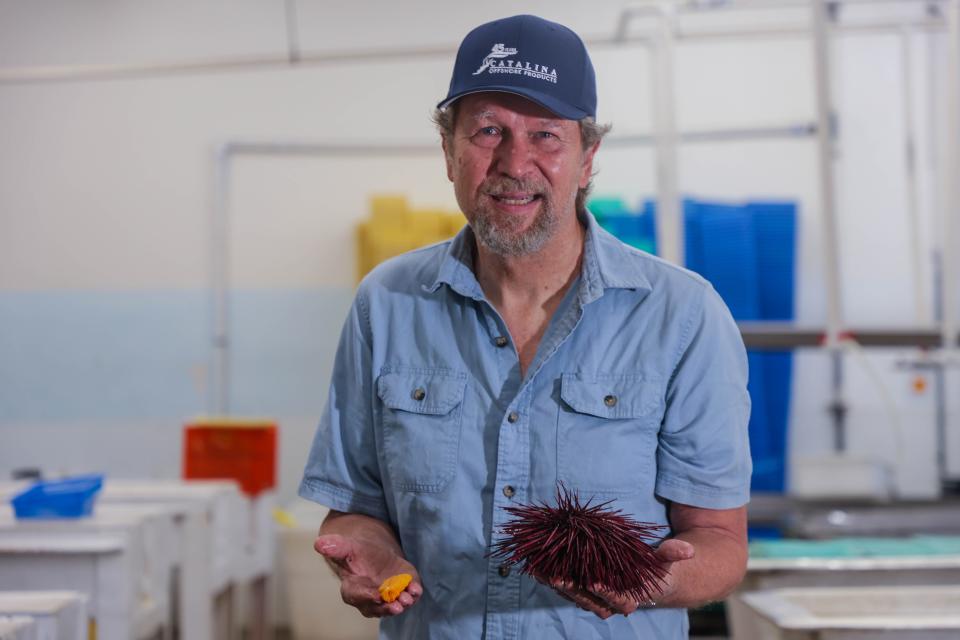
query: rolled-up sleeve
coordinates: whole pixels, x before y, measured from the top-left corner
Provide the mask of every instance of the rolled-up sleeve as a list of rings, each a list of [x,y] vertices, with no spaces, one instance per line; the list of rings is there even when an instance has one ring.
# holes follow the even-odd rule
[[[379,468],[375,435],[371,370],[371,336],[369,320],[362,289],[355,299],[342,331],[334,363],[328,399],[314,438],[299,491],[300,496],[339,511],[364,514],[382,519],[388,519]]]
[[[713,288],[707,284],[687,319],[680,351],[666,391],[666,408],[659,438],[656,494],[665,499],[702,508],[722,509],[738,507],[748,502],[751,470],[748,435],[750,400],[747,389],[748,368],[746,354],[740,333],[727,308]]]

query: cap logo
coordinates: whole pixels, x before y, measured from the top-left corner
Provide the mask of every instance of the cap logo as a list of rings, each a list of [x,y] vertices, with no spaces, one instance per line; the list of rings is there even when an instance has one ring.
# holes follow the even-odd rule
[[[492,45],[491,53],[484,58],[479,69],[473,73],[474,77],[485,72],[493,74],[520,74],[554,83],[557,83],[557,70],[541,64],[534,64],[524,61],[506,59],[518,53],[517,48],[507,48],[502,42]]]

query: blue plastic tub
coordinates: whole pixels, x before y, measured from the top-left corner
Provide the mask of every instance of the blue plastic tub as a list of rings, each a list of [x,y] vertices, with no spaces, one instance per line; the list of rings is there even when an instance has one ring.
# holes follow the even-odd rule
[[[103,474],[92,474],[49,481],[40,481],[11,499],[16,518],[20,519],[41,518],[77,518],[91,515],[96,495],[102,487]]]

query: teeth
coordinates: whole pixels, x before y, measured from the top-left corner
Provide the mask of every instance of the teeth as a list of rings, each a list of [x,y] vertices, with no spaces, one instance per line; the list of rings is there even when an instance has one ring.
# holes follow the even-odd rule
[[[512,205],[522,205],[527,204],[533,201],[534,197],[533,196],[529,196],[524,198],[518,199],[511,199],[500,197],[496,198],[505,204]]]

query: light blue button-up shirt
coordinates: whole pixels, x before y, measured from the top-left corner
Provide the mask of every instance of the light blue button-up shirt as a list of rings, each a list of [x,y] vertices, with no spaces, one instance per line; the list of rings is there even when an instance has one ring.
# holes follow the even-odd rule
[[[299,495],[340,511],[366,514],[391,523],[407,558],[419,571],[425,591],[419,602],[405,613],[381,621],[381,637],[413,639],[611,638],[686,638],[688,622],[683,609],[651,609],[603,621],[515,570],[508,572],[487,552],[509,515],[503,507],[536,501],[553,501],[558,482],[586,497],[615,500],[614,505],[639,520],[667,525],[668,500],[714,510],[745,505],[749,492],[747,361],[741,337],[726,307],[710,285],[697,275],[627,246],[599,227],[589,213],[582,220],[587,228],[581,273],[555,314],[524,377],[504,320],[486,299],[472,270],[474,239],[469,226],[450,241],[401,255],[377,267],[361,284],[341,337],[328,400],[309,457]]]

